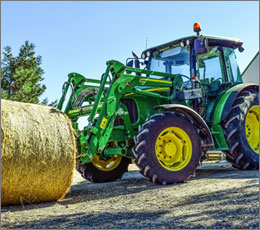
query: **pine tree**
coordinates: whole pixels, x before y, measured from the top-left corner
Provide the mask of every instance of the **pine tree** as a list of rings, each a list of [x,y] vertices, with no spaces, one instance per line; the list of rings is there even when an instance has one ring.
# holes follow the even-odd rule
[[[44,72],[40,66],[41,62],[41,56],[35,56],[34,48],[35,48],[34,44],[25,41],[24,45],[21,46],[18,56],[14,58],[10,45],[4,48],[2,64],[1,73],[1,98],[16,101],[32,103],[39,103],[39,96],[42,95],[46,88],[46,86],[39,83],[44,79],[42,76]]]

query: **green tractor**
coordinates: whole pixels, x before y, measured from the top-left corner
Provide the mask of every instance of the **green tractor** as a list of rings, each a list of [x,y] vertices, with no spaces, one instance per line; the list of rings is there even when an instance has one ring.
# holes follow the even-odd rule
[[[200,34],[200,25],[196,22],[193,27],[196,35],[181,38],[143,51],[140,59],[133,52],[134,58],[127,58],[126,65],[114,60],[108,61],[106,70],[100,80],[86,78],[78,73],[69,73],[68,81],[64,83],[62,95],[57,108],[62,110],[72,121],[77,143],[77,168],[84,178],[93,182],[108,182],[120,179],[127,170],[133,159],[143,175],[155,184],[163,185],[184,182],[195,174],[196,169],[205,157],[206,152],[213,149],[225,152],[226,158],[235,168],[246,170],[259,168],[259,86],[255,84],[244,84],[241,77],[235,54],[235,48],[242,52],[242,40],[211,36],[204,36]],[[82,116],[89,120],[83,129],[79,129],[79,120]],[[66,101],[66,105],[63,110],[66,94],[71,89],[70,97]]]

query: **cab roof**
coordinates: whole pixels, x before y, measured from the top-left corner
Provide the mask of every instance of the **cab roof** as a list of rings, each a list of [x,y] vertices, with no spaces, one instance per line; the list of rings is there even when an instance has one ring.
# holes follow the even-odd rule
[[[210,36],[204,36],[203,34],[203,37],[208,39],[208,45],[212,46],[216,46],[215,45],[227,47],[234,48],[234,49],[239,47],[242,46],[243,42],[242,40],[232,38],[215,36],[208,35]],[[151,48],[144,50],[143,53],[148,51],[152,52],[154,51],[158,51],[174,45],[178,44],[183,40],[191,40],[197,38],[196,34],[191,36],[183,37],[176,40],[170,41],[172,42],[165,43],[161,45],[155,46]]]

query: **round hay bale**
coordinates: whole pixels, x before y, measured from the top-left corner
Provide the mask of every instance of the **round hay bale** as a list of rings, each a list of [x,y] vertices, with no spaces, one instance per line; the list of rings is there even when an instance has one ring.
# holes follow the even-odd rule
[[[13,204],[35,203],[51,201],[56,201],[63,198],[66,193],[69,189],[72,181],[75,164],[75,158],[76,146],[74,136],[74,132],[69,119],[61,112],[54,108],[40,105],[1,100],[1,201],[2,205]]]

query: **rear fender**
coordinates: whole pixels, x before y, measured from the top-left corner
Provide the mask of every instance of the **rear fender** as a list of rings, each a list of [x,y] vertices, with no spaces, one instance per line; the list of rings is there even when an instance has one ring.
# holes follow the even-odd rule
[[[237,97],[241,91],[252,89],[259,91],[259,86],[255,84],[240,84],[231,88],[225,92],[217,103],[216,107],[213,113],[213,121],[211,126],[212,134],[213,134],[217,149],[220,150],[225,151],[229,151],[229,147],[228,147],[221,123],[225,120],[231,111],[232,106]]]
[[[213,138],[211,134],[210,130],[206,123],[203,119],[197,112],[190,108],[186,106],[178,104],[165,104],[163,105],[155,106],[154,109],[163,109],[166,111],[172,111],[180,113],[187,117],[193,121],[195,126],[199,129],[199,134],[203,142],[201,146],[203,151],[206,151],[213,148],[214,147],[214,143]]]
[[[222,122],[228,116],[231,111],[232,106],[235,100],[240,92],[245,90],[252,89],[259,91],[259,85],[251,83],[247,84],[243,83],[245,84],[240,84],[233,87],[226,91],[225,93],[220,99],[218,103],[214,112],[213,121],[213,125],[216,125]]]

